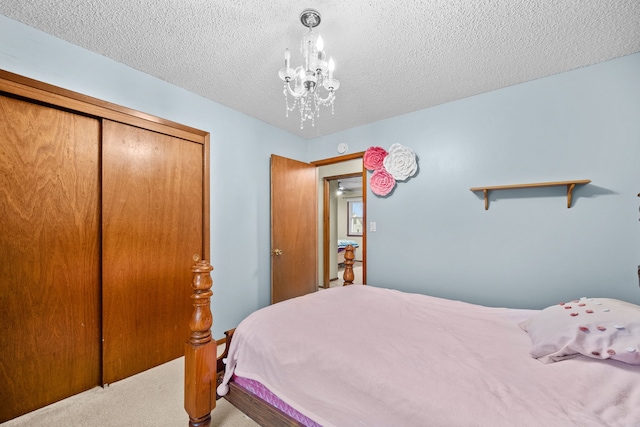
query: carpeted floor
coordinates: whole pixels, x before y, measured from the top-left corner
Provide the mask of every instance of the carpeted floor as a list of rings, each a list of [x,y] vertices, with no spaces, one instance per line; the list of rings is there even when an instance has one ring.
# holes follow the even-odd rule
[[[97,387],[1,424],[2,427],[86,427],[90,426],[107,427],[188,427],[188,416],[184,409],[184,358],[180,358],[126,379],[116,382],[105,388]],[[221,398],[212,414],[212,426],[231,427],[254,427],[259,426],[230,404]]]

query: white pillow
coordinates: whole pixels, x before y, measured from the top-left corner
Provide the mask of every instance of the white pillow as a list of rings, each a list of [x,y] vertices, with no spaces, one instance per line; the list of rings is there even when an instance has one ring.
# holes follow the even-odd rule
[[[614,299],[602,298],[581,298],[581,299],[548,307],[518,325],[529,334],[532,342],[532,356],[544,363],[550,363],[574,357],[580,354],[597,359],[612,359],[635,365],[640,365],[640,306]]]

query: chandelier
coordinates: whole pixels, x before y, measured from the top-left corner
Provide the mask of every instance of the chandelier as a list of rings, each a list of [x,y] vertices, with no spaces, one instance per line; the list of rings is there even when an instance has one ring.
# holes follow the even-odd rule
[[[278,72],[284,83],[283,93],[285,97],[286,117],[297,107],[300,113],[300,128],[302,129],[306,120],[311,120],[311,124],[315,127],[315,118],[319,116],[319,106],[331,106],[332,115],[334,110],[335,91],[339,88],[340,82],[332,77],[335,66],[332,58],[327,62],[322,38],[314,33],[312,29],[320,24],[321,18],[318,11],[311,9],[306,9],[300,16],[300,21],[309,30],[303,37],[300,50],[304,58],[304,64],[293,69],[290,64],[290,52],[288,48],[284,51],[285,67]],[[288,95],[293,96],[293,102],[290,107]]]

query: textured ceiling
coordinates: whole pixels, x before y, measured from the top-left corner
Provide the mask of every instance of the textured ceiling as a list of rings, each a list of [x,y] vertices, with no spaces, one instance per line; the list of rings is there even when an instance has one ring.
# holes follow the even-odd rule
[[[443,0],[401,1],[351,0],[265,1],[233,0],[0,0],[1,14],[181,87],[236,110],[306,138],[311,138],[466,97],[619,57],[640,51],[640,0]],[[298,48],[305,29],[298,17],[305,8],[314,8],[322,14],[322,22],[316,30],[325,40],[325,51],[336,60],[335,77],[342,81],[335,104],[335,115],[325,108],[313,128],[308,121],[301,131],[299,115],[291,113],[286,119],[279,69],[283,66],[283,48],[290,47],[294,67],[302,61]]]

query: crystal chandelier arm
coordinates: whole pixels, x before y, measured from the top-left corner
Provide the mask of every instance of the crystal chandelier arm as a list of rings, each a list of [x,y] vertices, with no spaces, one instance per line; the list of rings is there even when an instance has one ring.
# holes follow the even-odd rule
[[[334,92],[340,87],[340,81],[336,79],[332,78],[328,78],[330,79],[324,79],[322,83],[322,85],[325,89],[329,91]]]
[[[295,98],[297,99],[302,97],[304,95],[304,91],[300,92],[296,92],[295,90],[291,88],[290,83],[291,85],[291,80],[287,81],[285,81],[285,85],[289,94],[290,94]],[[293,81],[295,82],[295,78]]]
[[[335,92],[332,90],[330,90],[326,98],[321,98],[318,92],[316,92],[316,100],[319,105],[323,105],[331,103],[334,100],[335,96]]]

